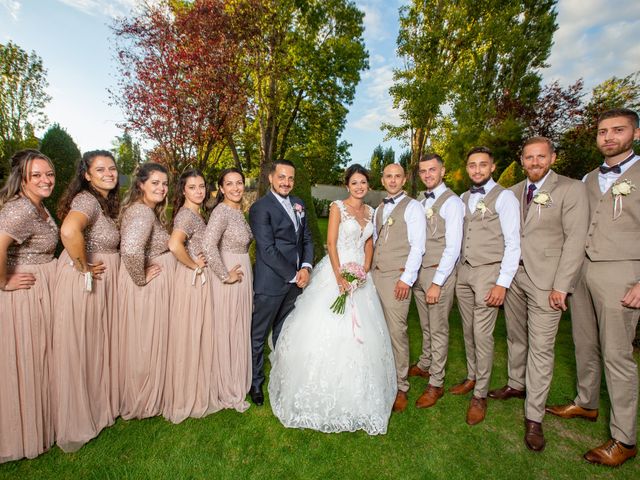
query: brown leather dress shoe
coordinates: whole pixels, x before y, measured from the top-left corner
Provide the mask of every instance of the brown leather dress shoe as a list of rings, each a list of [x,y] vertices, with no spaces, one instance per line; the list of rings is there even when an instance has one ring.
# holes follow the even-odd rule
[[[428,380],[430,376],[429,372],[421,369],[417,364],[415,364],[410,367],[408,371],[408,375],[409,377],[413,377],[418,376]]]
[[[481,422],[485,419],[487,407],[487,403],[486,398],[480,398],[473,396],[471,399],[467,412],[466,419],[467,424],[471,425],[475,425]]]
[[[402,391],[398,391],[397,394],[396,398],[393,405],[392,411],[395,412],[402,412],[406,409],[408,402],[408,398],[407,393]]]
[[[559,417],[567,419],[579,417],[594,422],[598,419],[598,409],[587,409],[579,406],[572,402],[572,403],[564,405],[548,406],[545,409],[546,412]]]
[[[493,399],[506,400],[512,398],[520,398],[524,399],[526,396],[526,392],[523,390],[518,390],[513,388],[508,385],[506,385],[499,389],[489,391],[488,396]]]
[[[618,441],[613,439],[610,439],[604,444],[587,452],[584,457],[589,463],[599,464],[614,467],[622,465],[627,460],[636,456],[637,452],[637,446],[633,446],[632,448],[627,448]]]
[[[545,441],[541,423],[529,420],[525,418],[525,435],[524,440],[526,445],[530,450],[538,452],[544,450],[545,446]]]
[[[421,395],[416,402],[416,408],[428,408],[434,406],[437,402],[444,394],[444,387],[436,387],[429,384]]]
[[[475,380],[467,379],[458,384],[450,388],[450,393],[456,395],[462,395],[466,394],[470,392],[474,389],[475,385]]]

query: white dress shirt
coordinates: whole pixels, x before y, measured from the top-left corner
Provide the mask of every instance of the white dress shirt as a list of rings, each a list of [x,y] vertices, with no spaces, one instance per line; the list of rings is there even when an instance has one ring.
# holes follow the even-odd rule
[[[407,226],[407,233],[410,250],[400,280],[411,287],[416,280],[422,261],[422,257],[424,253],[426,238],[426,221],[423,207],[417,200],[411,199],[405,210],[404,219]],[[397,204],[407,195],[403,193],[395,197],[394,203],[387,203],[383,205],[383,225]],[[374,214],[374,243],[377,242],[377,231],[376,222],[377,208]]]
[[[620,167],[622,172],[618,174],[613,172],[609,172],[605,174],[598,172],[598,180],[600,189],[603,194],[607,192],[616,181],[633,165],[640,159],[640,156],[635,155],[630,161]],[[603,166],[610,167],[606,163],[602,163]],[[587,175],[582,178],[583,183],[586,179]]]
[[[537,192],[538,192],[540,188],[544,183],[548,177],[551,171],[550,169],[545,175],[543,178],[536,182],[532,182],[527,178],[524,192],[525,196],[525,202],[526,200],[526,195],[530,184],[533,183],[536,187],[536,188],[533,193],[534,197]]]
[[[499,276],[496,284],[505,288],[509,288],[518,267],[521,254],[520,247],[520,205],[514,194],[511,190],[505,189],[499,194],[495,204],[496,212],[499,216],[499,220],[504,238],[504,255],[501,264]],[[498,184],[491,178],[484,186],[485,194],[475,193],[469,195],[468,205],[471,212],[474,212],[478,202],[482,199]]]
[[[442,287],[452,272],[458,260],[460,254],[463,235],[464,209],[464,204],[458,195],[453,195],[444,202],[437,214],[442,217],[445,223],[445,248],[433,278],[432,282]],[[433,206],[436,200],[446,191],[447,187],[443,182],[432,191],[436,198],[423,199],[421,202],[425,211]],[[430,230],[427,227],[427,236]]]

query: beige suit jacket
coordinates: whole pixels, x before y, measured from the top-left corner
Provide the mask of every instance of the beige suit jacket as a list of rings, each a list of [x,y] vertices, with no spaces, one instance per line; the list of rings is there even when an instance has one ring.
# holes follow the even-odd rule
[[[556,290],[568,293],[573,292],[584,258],[584,250],[589,219],[589,211],[588,200],[585,186],[582,182],[562,176],[550,171],[546,179],[536,193],[548,193],[551,200],[548,205],[539,205],[532,200],[525,218],[526,202],[526,180],[514,185],[511,189],[520,203],[521,211],[521,254],[525,269],[536,287],[542,290]]]

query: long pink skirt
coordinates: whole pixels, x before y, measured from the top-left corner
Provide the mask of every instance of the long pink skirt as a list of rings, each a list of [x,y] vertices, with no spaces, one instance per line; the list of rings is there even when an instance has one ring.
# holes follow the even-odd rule
[[[173,290],[176,261],[172,253],[168,252],[152,259],[151,263],[161,266],[162,270],[159,276],[153,279],[146,286],[137,286],[132,280],[124,265],[120,266],[118,292],[119,299],[120,349],[119,371],[120,379],[120,415],[125,419],[152,417],[161,413],[166,370],[171,293]]]
[[[220,409],[217,399],[217,392],[211,375],[213,360],[213,309],[210,285],[213,274],[205,268],[206,283],[202,284],[202,276],[197,276],[193,285],[193,270],[178,262],[175,275],[175,288],[173,292],[170,318],[167,369],[164,398],[163,414],[166,419],[174,423],[179,423],[188,417],[200,417]]]
[[[52,306],[51,295],[55,278],[56,260],[45,264],[17,266],[9,271],[35,274],[36,282],[29,290],[0,291],[0,463],[23,458],[33,458],[49,449],[54,441],[54,433],[49,391],[50,370]]]
[[[117,342],[114,332],[118,318],[117,283],[120,260],[118,253],[89,255],[87,260],[91,263],[102,261],[107,267],[100,280],[94,279],[91,293],[85,291],[84,276],[77,272],[70,263],[70,258],[65,250],[60,257],[58,264],[54,300],[52,377],[52,401],[57,445],[66,452],[74,452],[100,433],[103,428],[112,425],[118,414],[117,391],[112,394],[112,386],[117,386],[117,357],[112,357],[113,343]]]
[[[218,395],[218,401],[222,408],[232,408],[240,412],[247,410],[249,405],[245,398],[251,384],[251,321],[253,306],[252,273],[249,254],[237,254],[221,251],[224,263],[229,269],[240,263],[244,276],[242,282],[229,285],[223,283],[216,277],[212,275],[211,284],[214,307],[214,352],[213,377]]]

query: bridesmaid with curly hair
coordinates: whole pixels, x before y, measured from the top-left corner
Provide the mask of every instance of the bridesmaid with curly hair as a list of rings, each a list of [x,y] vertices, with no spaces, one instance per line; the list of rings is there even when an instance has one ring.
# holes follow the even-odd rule
[[[245,398],[251,383],[251,349],[250,340],[253,303],[252,272],[248,249],[253,237],[251,230],[244,216],[242,208],[244,188],[244,174],[235,168],[229,168],[221,172],[218,181],[217,203],[210,216],[203,242],[203,247],[211,274],[211,288],[214,301],[214,358],[213,379],[218,396],[220,408],[231,408],[241,412],[248,409],[249,405]]]
[[[5,184],[0,191],[0,419],[0,463],[23,458],[34,458],[50,448],[54,440],[53,420],[51,416],[49,361],[51,347],[52,295],[56,266],[54,255],[58,239],[58,228],[42,201],[52,194],[55,183],[55,169],[50,159],[38,151],[29,149],[16,152],[11,159],[11,171]]]
[[[120,218],[121,240],[120,246],[121,266],[118,279],[120,352],[119,364],[120,386],[120,414],[125,419],[152,417],[161,413],[165,381],[170,311],[176,262],[168,247],[169,234],[165,226],[168,185],[168,173],[165,167],[156,163],[148,162],[138,167],[130,188],[123,201]]]
[[[217,394],[212,391],[211,373],[213,360],[213,307],[205,258],[203,254],[202,242],[206,226],[203,205],[208,195],[204,174],[192,168],[182,174],[175,191],[173,231],[169,240],[169,247],[178,261],[175,277],[175,288],[172,294],[171,318],[169,328],[169,342],[163,416],[174,423],[179,423],[188,417],[202,417],[217,410]]]
[[[58,209],[58,217],[61,221],[61,239],[65,249],[59,258],[54,299],[54,314],[52,388],[56,442],[64,452],[73,452],[98,435],[102,429],[112,424],[118,414],[117,347],[117,282],[120,259],[119,250],[120,234],[116,223],[119,209],[118,184],[118,172],[114,157],[109,151],[97,150],[85,153],[78,163],[76,173],[61,200]]]

